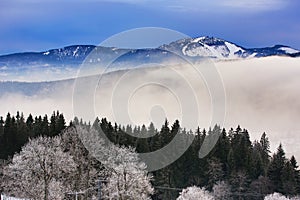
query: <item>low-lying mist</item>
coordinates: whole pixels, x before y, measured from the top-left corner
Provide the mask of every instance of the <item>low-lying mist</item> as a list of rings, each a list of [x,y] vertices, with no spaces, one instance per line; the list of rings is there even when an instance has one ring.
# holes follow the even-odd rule
[[[17,110],[24,112],[26,117],[29,113],[36,115],[50,114],[55,110],[63,111],[68,123],[75,115],[86,120],[93,121],[96,116],[105,117],[112,121],[123,124],[131,123],[139,125],[144,124],[148,125],[152,120],[158,129],[167,117],[171,124],[175,119],[179,119],[183,127],[194,129],[199,125],[203,129],[218,123],[226,128],[235,128],[239,125],[249,130],[251,139],[259,139],[262,133],[266,132],[271,141],[273,151],[281,141],[289,156],[293,154],[300,160],[300,147],[298,147],[300,130],[298,123],[300,119],[300,58],[270,57],[263,58],[200,64],[199,66],[187,65],[181,65],[161,66],[111,72],[103,75],[81,78],[73,80],[48,83],[41,87],[36,87],[39,83],[32,83],[20,86],[15,90],[3,91],[0,97],[0,115],[5,116],[7,112],[15,114]],[[219,72],[220,77],[207,71],[210,67],[214,67]],[[216,112],[224,104],[226,113]],[[223,91],[225,96],[215,94]],[[211,76],[207,78],[205,73]],[[223,82],[223,86],[218,83]]]

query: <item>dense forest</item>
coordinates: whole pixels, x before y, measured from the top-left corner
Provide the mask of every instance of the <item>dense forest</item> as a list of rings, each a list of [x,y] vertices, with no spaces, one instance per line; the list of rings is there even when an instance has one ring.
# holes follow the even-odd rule
[[[33,138],[39,136],[50,136],[50,137],[58,135],[62,130],[66,128],[66,123],[63,115],[58,111],[52,113],[50,120],[46,114],[44,117],[40,116],[33,117],[30,113],[26,120],[23,113],[17,112],[18,113],[14,116],[9,113],[6,116],[6,118],[0,117],[0,148],[1,146],[0,155],[0,159],[6,160],[10,157],[12,157],[15,153],[20,151],[22,146],[27,142],[29,138]]]
[[[191,186],[205,187],[208,191],[212,191],[214,186],[219,183],[225,184],[229,189],[229,194],[228,199],[262,199],[268,194],[276,192],[292,197],[300,194],[300,174],[295,157],[287,158],[282,145],[279,145],[275,153],[271,155],[270,148],[270,141],[264,132],[259,141],[250,141],[249,132],[239,126],[226,130],[217,125],[206,130],[199,127],[192,131],[183,129],[177,119],[172,125],[166,120],[161,128],[157,129],[152,123],[148,126],[133,126],[129,125],[125,126],[109,122],[106,118],[100,119],[97,118],[92,124],[84,122],[76,118],[67,126],[63,115],[57,111],[53,113],[49,120],[47,115],[34,117],[30,115],[26,118],[18,112],[15,117],[8,113],[5,119],[1,116],[0,123],[0,159],[5,163],[9,163],[14,154],[21,151],[23,145],[27,143],[30,138],[35,138],[40,136],[53,137],[60,135],[64,129],[78,125],[104,132],[111,142],[128,147],[132,147],[139,153],[152,152],[165,146],[174,138],[176,134],[180,134],[183,143],[193,137],[193,140],[187,151],[177,160],[170,165],[162,169],[152,172],[153,178],[151,183],[155,190],[152,199],[176,199],[182,189]],[[207,156],[203,158],[199,158],[199,151],[205,138],[216,134],[219,138],[217,143]],[[134,137],[130,135],[148,135],[155,135],[147,138],[141,137]]]

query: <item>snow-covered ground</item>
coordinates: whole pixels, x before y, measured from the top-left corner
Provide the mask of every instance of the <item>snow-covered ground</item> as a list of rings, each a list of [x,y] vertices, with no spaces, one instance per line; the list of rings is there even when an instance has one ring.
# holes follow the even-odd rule
[[[1,195],[1,200],[24,200],[26,199],[21,199],[12,197],[4,196],[6,195]]]

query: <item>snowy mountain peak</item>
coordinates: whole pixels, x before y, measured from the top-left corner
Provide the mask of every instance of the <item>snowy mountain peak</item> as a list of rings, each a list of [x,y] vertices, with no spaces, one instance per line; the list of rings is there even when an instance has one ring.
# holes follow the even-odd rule
[[[235,59],[247,58],[256,57],[263,57],[277,55],[297,57],[300,51],[294,49],[290,47],[281,45],[276,45],[272,47],[260,48],[245,48],[223,39],[206,36],[203,37],[191,38],[182,39],[160,47],[162,49],[167,50],[178,53],[183,56],[196,58],[200,58],[207,57],[220,60]]]
[[[76,69],[84,62],[88,62],[92,64],[101,64],[104,66],[113,60],[120,66],[128,65],[129,66],[139,63],[167,62],[174,61],[179,58],[173,53],[194,61],[200,60],[204,58],[209,58],[217,60],[229,60],[256,57],[279,56],[300,57],[300,51],[284,45],[276,45],[272,47],[258,48],[245,48],[231,42],[218,38],[206,36],[201,37],[191,38],[184,38],[174,42],[160,46],[161,47],[150,49],[124,49],[113,47],[107,47],[88,45],[73,45],[41,52],[32,52],[18,53],[0,56],[0,73],[7,75],[9,71],[14,69],[23,70],[30,70],[34,68],[50,69],[65,68],[67,67]],[[93,51],[93,55],[89,56],[92,51]]]
[[[282,47],[281,47],[278,49],[284,51],[288,54],[293,54],[300,53],[300,51],[297,50],[290,47],[284,46]]]
[[[217,38],[213,37],[205,36],[204,37],[190,38],[188,38],[180,40],[173,42],[168,45],[164,45],[159,48],[174,51],[181,54],[184,56],[193,57],[207,57],[221,59],[234,59],[244,57],[242,53],[245,53],[245,49],[235,44],[222,39]]]
[[[244,52],[245,50],[232,43],[228,42],[224,40],[212,37],[199,37],[201,38],[197,38],[193,39],[182,48],[182,54],[188,56],[192,57],[199,56],[205,56],[209,57],[222,59],[225,58],[229,58],[231,59],[238,58],[240,54]]]
[[[204,43],[211,46],[216,45],[223,45],[225,42],[225,40],[213,37],[205,36],[201,37],[193,38],[192,41],[194,43]]]

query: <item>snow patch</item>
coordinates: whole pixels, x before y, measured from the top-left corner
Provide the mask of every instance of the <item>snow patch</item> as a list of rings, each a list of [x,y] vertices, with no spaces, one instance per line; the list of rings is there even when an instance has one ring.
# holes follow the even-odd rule
[[[48,51],[46,52],[44,52],[43,55],[49,55],[51,53]]]
[[[235,55],[236,52],[241,51],[243,53],[246,51],[240,47],[238,47],[235,45],[231,43],[227,42],[225,42],[226,45],[229,50],[230,54],[229,57],[232,58],[236,58],[239,56]]]
[[[207,37],[200,37],[198,38],[194,38],[196,39],[192,40],[192,43],[197,43],[202,40],[206,38]]]
[[[186,55],[186,50],[188,45],[185,45],[182,49],[182,54],[185,55]]]
[[[286,53],[290,54],[299,53],[300,51],[294,49],[289,47],[282,47],[278,49],[286,52]]]
[[[258,53],[253,53],[248,56],[246,57],[250,58],[254,58],[257,54]]]
[[[21,199],[7,196],[3,195],[2,194],[0,199],[5,200],[24,200],[26,199]]]
[[[74,52],[73,50],[73,56],[78,56],[78,54],[77,53],[80,47],[78,46],[75,50]]]
[[[246,51],[242,48],[237,46],[236,45],[225,41],[224,45],[209,45],[202,41],[207,37],[200,37],[192,40],[182,48],[182,54],[186,56],[194,57],[198,56],[211,57],[221,59],[236,59],[241,57],[235,53],[239,52],[243,53]],[[201,44],[201,46],[196,44]]]

